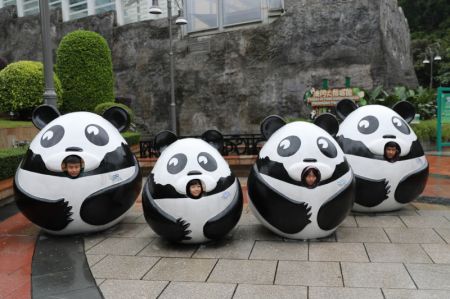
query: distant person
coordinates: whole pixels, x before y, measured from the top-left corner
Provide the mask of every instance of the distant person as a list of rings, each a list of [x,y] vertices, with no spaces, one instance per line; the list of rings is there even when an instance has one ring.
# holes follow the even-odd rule
[[[203,188],[200,180],[196,179],[193,179],[195,180],[191,180],[188,184],[188,186],[187,188],[188,194],[191,198],[198,199],[202,197],[203,192]]]
[[[81,172],[82,168],[82,161],[80,157],[73,155],[69,155],[71,156],[66,157],[63,162],[63,169],[67,174],[70,178],[75,178],[79,176]]]
[[[302,176],[302,180],[305,184],[307,187],[311,189],[316,187],[318,185],[320,178],[319,170],[313,167],[307,167],[303,172]]]
[[[394,162],[398,161],[400,153],[400,149],[397,143],[393,142],[388,142],[385,147],[384,156],[385,159],[389,162]]]

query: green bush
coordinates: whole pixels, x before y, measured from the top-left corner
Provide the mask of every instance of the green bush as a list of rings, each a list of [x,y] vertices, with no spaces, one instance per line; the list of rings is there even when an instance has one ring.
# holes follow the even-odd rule
[[[9,112],[13,112],[16,114],[30,116],[33,109],[43,103],[44,83],[43,66],[41,62],[31,61],[21,61],[10,64],[0,72],[0,111],[8,113]],[[61,84],[55,74],[54,76],[54,85],[58,100],[57,101],[59,106],[61,104],[62,96],[62,91]]]
[[[412,124],[411,126],[416,134],[420,140],[424,141],[428,141],[435,142],[437,137],[437,120],[435,119],[430,119],[432,120],[421,121],[420,123],[416,124]],[[450,123],[447,123],[442,125],[442,139],[447,141],[450,140]]]
[[[62,111],[66,112],[83,111],[93,111],[96,106],[101,103],[114,101],[113,80],[113,74],[111,52],[105,39],[100,35],[94,32],[81,30],[77,30],[66,35],[62,40],[57,50],[56,70],[61,82],[64,92],[63,98],[64,102]]]
[[[134,121],[134,114],[130,107],[120,103],[110,102],[105,102],[107,103],[102,103],[96,106],[94,110],[94,113],[101,115],[108,109],[112,107],[119,107],[125,109],[129,114],[131,119],[131,123],[135,122]]]
[[[19,164],[27,150],[27,148],[10,148],[6,149],[0,149],[0,180],[8,178],[13,177]]]
[[[128,132],[123,132],[122,135],[127,142],[129,146],[133,145],[138,144],[140,140],[141,134],[137,132],[133,132],[127,131]]]

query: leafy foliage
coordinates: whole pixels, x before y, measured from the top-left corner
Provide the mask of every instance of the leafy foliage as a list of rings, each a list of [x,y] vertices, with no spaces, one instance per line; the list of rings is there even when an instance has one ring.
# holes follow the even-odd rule
[[[0,149],[0,180],[8,178],[13,177],[19,164],[27,150],[27,148],[10,148],[6,149]]]
[[[21,61],[10,64],[0,72],[0,111],[5,112],[12,112],[26,117],[30,116],[33,109],[43,103],[44,82],[43,66],[41,62],[31,61]],[[54,77],[54,84],[57,97],[57,102],[60,106],[62,98],[62,91],[61,84],[55,74]]]
[[[432,141],[432,142],[436,141],[437,135],[437,120],[435,119],[429,119],[431,120],[422,121],[416,124],[412,124],[411,126],[416,134],[420,140],[425,141]],[[450,125],[449,123],[445,123],[442,127],[442,139],[445,141],[450,141]]]
[[[128,132],[123,132],[122,135],[126,141],[127,141],[128,145],[134,145],[139,143],[141,135],[139,132],[134,132],[126,131]]]
[[[63,112],[84,111],[93,111],[96,106],[101,103],[114,101],[113,82],[113,76],[111,52],[105,39],[100,35],[94,32],[82,30],[77,30],[66,35],[62,40],[57,50],[57,57],[56,70],[62,84],[64,91],[64,101]]]
[[[95,113],[99,115],[101,115],[108,109],[112,107],[119,107],[124,109],[129,113],[131,120],[132,124],[134,121],[134,114],[130,107],[129,107],[126,105],[120,103],[110,102],[106,102],[100,104],[95,107],[94,112]]]

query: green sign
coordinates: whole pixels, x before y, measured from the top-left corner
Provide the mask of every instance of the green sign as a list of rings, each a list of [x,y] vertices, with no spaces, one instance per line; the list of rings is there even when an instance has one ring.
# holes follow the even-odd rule
[[[437,109],[438,107],[437,116],[437,150],[442,151],[442,146],[450,146],[450,142],[445,141],[444,143],[442,140],[442,123],[450,123],[450,88],[440,87],[438,88],[437,103]]]

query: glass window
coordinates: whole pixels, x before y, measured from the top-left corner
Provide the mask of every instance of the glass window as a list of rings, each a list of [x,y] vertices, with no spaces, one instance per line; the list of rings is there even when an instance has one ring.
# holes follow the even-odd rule
[[[283,8],[283,0],[269,0],[269,10],[282,10]]]
[[[224,21],[224,25],[230,25],[249,22],[261,20],[261,0],[233,0],[231,1],[223,1],[223,5],[224,11],[223,15]]]
[[[105,5],[101,7],[95,9],[95,13],[97,14],[113,10],[115,10],[115,5],[114,3],[110,3],[112,4]]]
[[[189,20],[189,31],[197,31],[210,29],[218,27],[218,0],[187,0],[187,16]]]

